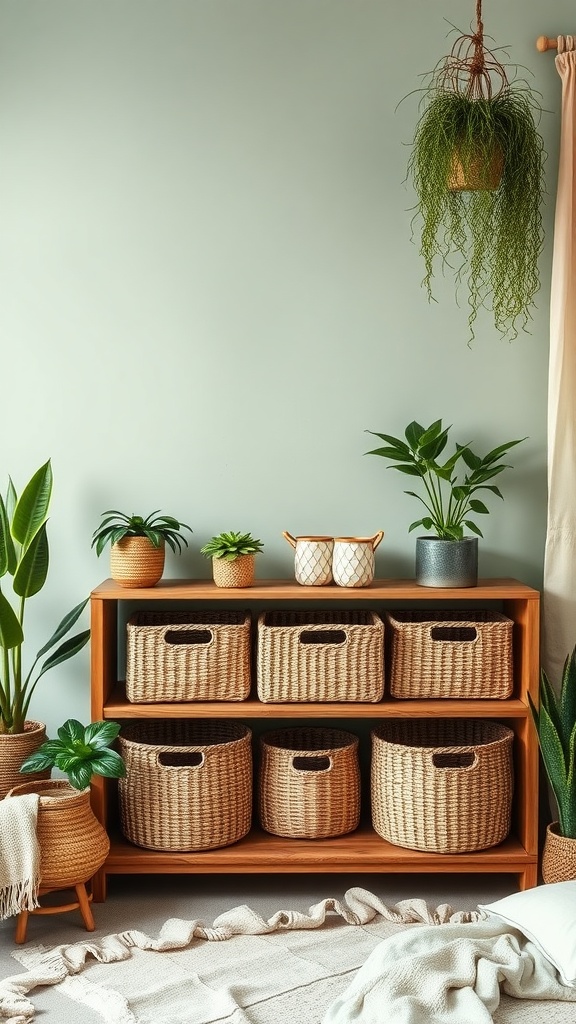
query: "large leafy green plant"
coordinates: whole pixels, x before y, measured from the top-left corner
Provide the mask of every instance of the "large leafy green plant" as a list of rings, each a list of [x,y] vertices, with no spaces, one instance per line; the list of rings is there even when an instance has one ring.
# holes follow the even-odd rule
[[[20,771],[24,773],[32,773],[54,768],[61,770],[75,789],[85,789],[89,784],[94,774],[112,778],[124,777],[126,773],[125,763],[116,751],[109,749],[110,745],[116,738],[120,730],[120,724],[109,721],[96,721],[85,727],[76,719],[69,719],[58,730],[58,739],[46,741],[22,763]]]
[[[528,699],[538,735],[544,766],[557,803],[561,836],[576,839],[576,646],[564,663],[559,696],[555,692],[544,670],[541,670],[540,687],[540,705],[537,710],[529,694]]]
[[[63,618],[50,638],[36,653],[29,667],[24,666],[23,651],[25,642],[24,623],[27,601],[38,593],[46,582],[49,565],[49,547],[47,533],[47,522],[53,483],[50,459],[34,473],[19,497],[10,477],[6,498],[0,497],[0,733],[23,733],[31,698],[42,675],[79,652],[88,641],[90,633],[88,628],[63,641],[87,604],[87,599],[78,604]]]
[[[423,504],[428,514],[410,524],[409,532],[421,526],[428,531],[433,531],[438,538],[458,540],[464,536],[464,528],[481,537],[483,532],[469,515],[487,515],[490,511],[482,500],[475,496],[480,491],[488,491],[503,499],[498,486],[489,482],[511,466],[501,461],[512,447],[525,439],[507,441],[481,457],[472,450],[470,443],[463,445],[456,443],[454,452],[444,461],[439,461],[446,448],[451,427],[442,428],[442,419],[438,419],[426,428],[414,420],[407,426],[403,439],[388,434],[366,431],[386,442],[386,446],[377,448],[367,453],[391,460],[391,467],[406,475],[419,478],[424,490],[424,496],[412,491],[405,492]]]
[[[159,548],[166,542],[176,554],[182,551],[182,545],[188,546],[188,540],[179,532],[184,529],[193,532],[189,526],[170,516],[159,515],[159,509],[145,517],[133,514],[131,516],[113,509],[102,513],[102,522],[93,535],[91,546],[96,548],[97,555],[99,556],[109,542],[112,546],[126,537],[146,537],[154,547]]]

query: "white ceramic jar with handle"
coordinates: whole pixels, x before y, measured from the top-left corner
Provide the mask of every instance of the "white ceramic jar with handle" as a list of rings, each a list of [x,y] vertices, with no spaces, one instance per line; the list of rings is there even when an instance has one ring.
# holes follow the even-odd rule
[[[369,585],[374,578],[375,564],[375,551],[384,536],[384,532],[380,531],[372,537],[339,537],[334,539],[332,570],[334,582],[340,586],[347,587],[363,587]]]
[[[315,586],[324,585],[332,582],[332,565],[334,538],[325,536],[306,536],[294,537],[285,531],[283,535],[295,550],[295,578],[299,584],[307,586]]]

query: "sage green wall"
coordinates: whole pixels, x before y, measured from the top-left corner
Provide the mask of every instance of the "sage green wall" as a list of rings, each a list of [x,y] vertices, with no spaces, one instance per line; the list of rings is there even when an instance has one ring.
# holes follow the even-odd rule
[[[366,534],[387,531],[376,562],[379,576],[413,575],[413,500],[403,496],[402,478],[363,454],[371,444],[364,430],[399,432],[411,418],[452,422],[456,437],[486,449],[512,437],[530,437],[514,456],[515,470],[504,479],[505,500],[485,522],[481,575],[512,575],[538,587],[541,582],[546,513],[545,458],[548,305],[560,97],[553,55],[536,53],[536,36],[574,30],[572,3],[553,0],[542,9],[519,0],[484,3],[485,30],[533,75],[547,111],[540,125],[549,154],[542,283],[532,334],[504,343],[482,315],[474,347],[467,347],[466,309],[457,307],[451,280],[436,279],[438,303],[430,305],[421,286],[423,268],[409,231],[413,195],[403,179],[418,107],[414,97],[397,106],[451,44],[450,22],[465,30],[474,14],[473,1],[337,0],[0,0],[0,291],[2,473],[21,487],[41,462],[52,456],[55,486],[49,531],[53,564],[45,591],[30,604],[29,633],[35,651],[62,614],[108,574],[107,555],[97,560],[89,541],[102,509],[145,512],[161,508],[194,526],[192,550],[178,561],[168,553],[167,576],[207,576],[210,568],[197,551],[214,531],[248,529],[266,542],[258,567],[262,576],[292,575],[292,553],[280,533]],[[43,680],[32,710],[52,728],[68,715],[88,716],[88,653]]]

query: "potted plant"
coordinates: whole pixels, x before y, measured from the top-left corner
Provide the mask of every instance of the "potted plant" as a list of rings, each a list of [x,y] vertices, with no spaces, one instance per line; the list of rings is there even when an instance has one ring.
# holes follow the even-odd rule
[[[366,431],[385,441],[387,445],[365,453],[390,459],[391,467],[406,475],[418,478],[423,488],[424,495],[409,491],[404,492],[423,504],[427,514],[410,525],[409,532],[421,526],[434,535],[416,538],[416,582],[421,585],[435,587],[469,587],[477,584],[477,538],[484,535],[472,516],[489,514],[489,509],[476,495],[481,491],[488,491],[502,498],[499,487],[490,482],[510,466],[502,461],[510,449],[525,439],[507,441],[481,457],[472,450],[470,444],[455,444],[455,451],[443,462],[439,461],[446,447],[451,426],[444,428],[439,418],[426,428],[413,420],[406,428],[403,439],[388,434]],[[464,533],[465,527],[476,536],[467,537]]]
[[[576,879],[576,646],[564,663],[559,695],[555,692],[543,668],[540,675],[539,706],[537,710],[529,694],[529,702],[539,741],[544,767],[557,804],[558,820],[547,825],[542,864],[543,881],[547,883]]]
[[[107,543],[111,544],[110,559],[111,577],[123,587],[132,588],[153,586],[161,579],[164,569],[166,543],[175,552],[181,553],[182,545],[188,546],[188,540],[181,534],[181,530],[193,531],[190,527],[171,516],[159,515],[159,509],[144,517],[137,515],[130,515],[114,510],[102,512],[102,521],[93,536],[91,545],[99,557]]]
[[[47,779],[17,784],[6,794],[8,798],[34,793],[38,795],[37,833],[40,852],[40,892],[75,887],[79,903],[69,905],[67,909],[80,908],[87,929],[93,930],[94,925],[84,885],[103,864],[109,852],[110,844],[106,830],[93,813],[90,802],[90,781],[95,774],[111,778],[120,778],[126,775],[125,763],[116,751],[109,749],[121,727],[112,721],[98,721],[85,726],[75,719],[68,719],[58,730],[58,739],[46,741],[23,762],[20,771],[25,774],[60,769],[68,779]],[[27,918],[25,913],[20,915],[16,932],[16,942],[24,942]]]
[[[49,459],[35,472],[19,496],[10,477],[6,498],[0,496],[0,799],[18,780],[18,770],[24,758],[41,744],[45,737],[45,725],[28,719],[29,706],[39,680],[49,670],[59,665],[80,651],[88,641],[90,634],[88,628],[64,640],[86,606],[87,600],[82,601],[63,618],[48,641],[37,652],[28,666],[23,656],[25,643],[24,620],[28,600],[38,594],[46,582],[49,565],[47,522],[53,483],[51,464]]]
[[[255,573],[255,555],[263,550],[263,543],[258,539],[254,539],[250,533],[243,533],[231,531],[222,533],[211,538],[209,542],[201,548],[201,553],[212,560],[213,578],[217,587],[248,587],[253,584]]]
[[[433,298],[432,282],[435,266],[454,271],[457,287],[465,286],[470,340],[474,338],[475,321],[482,305],[491,309],[495,327],[503,337],[516,338],[519,324],[526,331],[539,285],[538,260],[543,247],[542,202],[544,149],[534,118],[542,109],[527,83],[500,63],[485,45],[480,4],[477,0],[477,30],[457,37],[450,54],[442,59],[428,76],[424,88],[407,172],[417,195],[413,224],[421,223],[420,251],[425,267],[424,283],[429,299]]]

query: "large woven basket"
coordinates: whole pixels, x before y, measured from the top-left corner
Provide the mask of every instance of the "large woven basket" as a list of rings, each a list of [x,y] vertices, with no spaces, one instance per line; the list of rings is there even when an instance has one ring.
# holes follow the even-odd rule
[[[258,622],[257,678],[258,696],[262,702],[345,702],[376,702],[382,699],[384,688],[384,625],[379,616],[369,611],[271,611],[260,614]]]
[[[509,833],[513,787],[512,751],[513,733],[508,727],[492,721],[471,719],[415,719],[383,722],[372,733],[371,793],[373,826],[377,833],[392,844],[413,849],[443,853],[469,852],[498,845]]]
[[[404,610],[385,613],[389,641],[387,645],[389,686],[391,695],[400,698],[507,698],[513,692],[512,634],[513,621],[500,613],[486,610],[449,611]]]
[[[246,700],[250,691],[250,640],[251,620],[249,612],[221,611],[137,612],[127,622],[126,689],[128,699],[133,702]]]
[[[345,731],[325,728],[299,727],[265,733],[260,737],[261,761],[259,777],[259,813],[262,826],[268,832],[288,838],[324,838],[346,834],[359,825],[360,804],[360,773],[358,759],[358,737]]]
[[[251,730],[239,722],[224,720],[176,720],[132,723],[123,727],[119,740],[120,750],[126,765],[127,777],[119,780],[121,823],[123,834],[134,844],[148,849],[183,851],[201,850],[227,846],[241,839],[250,830],[252,806],[252,769]]]
[[[13,788],[8,795],[9,798],[33,793],[39,794],[37,828],[37,834],[40,851],[40,866],[41,884],[43,888],[64,888],[87,882],[103,864],[108,854],[110,845],[107,833],[92,811],[90,803],[90,789],[76,790],[65,780],[47,780],[21,783]]]

